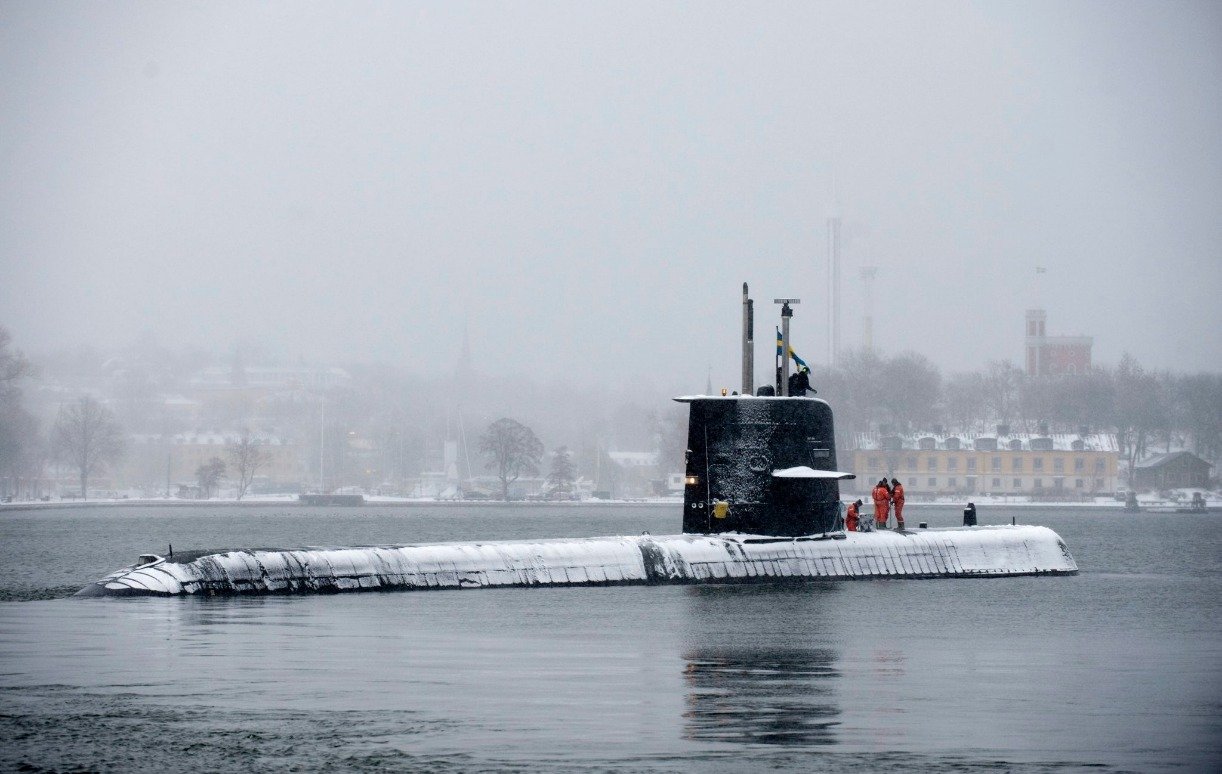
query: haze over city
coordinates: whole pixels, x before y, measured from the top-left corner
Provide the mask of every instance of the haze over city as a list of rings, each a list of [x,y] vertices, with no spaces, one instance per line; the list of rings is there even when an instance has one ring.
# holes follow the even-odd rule
[[[771,330],[775,296],[801,297],[794,322],[794,346],[816,364],[826,360],[826,219],[834,211],[844,220],[844,345],[860,344],[861,266],[876,266],[875,343],[882,352],[918,351],[948,371],[1008,358],[1021,365],[1023,309],[1045,306],[1052,333],[1093,335],[1096,362],[1114,363],[1127,351],[1152,368],[1214,371],[1222,360],[1222,217],[1222,8],[1212,3],[836,4],[411,4],[5,4],[0,7],[0,263],[0,319],[26,351],[125,343],[150,332],[164,345],[229,349],[242,342],[284,359],[387,362],[420,374],[452,369],[466,329],[479,371],[679,390],[736,382],[739,283],[751,281],[759,328]]]
[[[592,0],[350,0],[0,0],[0,771],[654,771],[1222,771],[1222,51],[1220,0]]]

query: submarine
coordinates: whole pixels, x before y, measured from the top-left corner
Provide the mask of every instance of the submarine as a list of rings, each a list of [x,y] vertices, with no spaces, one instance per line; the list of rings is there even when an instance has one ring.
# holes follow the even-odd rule
[[[976,578],[1078,574],[1077,564],[1064,541],[1053,530],[1040,526],[1012,525],[906,530],[846,531],[838,484],[855,476],[837,469],[833,411],[824,399],[788,394],[789,357],[779,358],[776,383],[753,392],[753,303],[743,285],[743,393],[675,397],[689,407],[682,534],[615,536],[585,538],[239,550],[163,557],[151,554],[82,588],[77,596],[192,596],[511,587],[795,582],[888,578]],[[789,352],[789,322],[796,299],[777,299],[782,305],[782,351]]]

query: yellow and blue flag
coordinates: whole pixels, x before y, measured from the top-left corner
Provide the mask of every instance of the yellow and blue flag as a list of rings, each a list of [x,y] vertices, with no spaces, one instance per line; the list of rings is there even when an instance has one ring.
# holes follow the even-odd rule
[[[796,354],[791,345],[789,348],[789,355],[800,368],[809,368],[806,362]],[[776,356],[781,356],[783,349],[783,340],[779,328],[776,328]]]

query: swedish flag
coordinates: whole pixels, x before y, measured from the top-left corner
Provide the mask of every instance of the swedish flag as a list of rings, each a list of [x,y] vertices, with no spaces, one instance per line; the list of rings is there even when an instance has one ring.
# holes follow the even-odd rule
[[[807,363],[797,355],[791,345],[789,351],[790,356],[797,365],[801,368],[808,368]],[[779,328],[776,328],[776,356],[781,356],[783,349],[783,340]]]

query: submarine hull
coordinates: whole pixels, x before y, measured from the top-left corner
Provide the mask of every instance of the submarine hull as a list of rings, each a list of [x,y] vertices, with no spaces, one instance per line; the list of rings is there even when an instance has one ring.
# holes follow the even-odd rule
[[[833,533],[798,538],[741,534],[600,537],[579,539],[426,544],[356,548],[310,548],[295,550],[254,550],[207,554],[182,563],[164,559],[120,570],[83,588],[78,596],[150,596],[266,594],[548,586],[643,585],[905,578],[998,577],[1077,574],[1077,566],[1065,543],[1051,529],[1035,526],[1000,526],[909,532]]]

